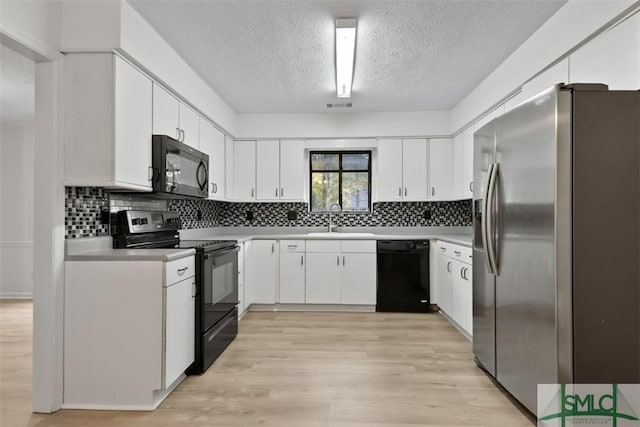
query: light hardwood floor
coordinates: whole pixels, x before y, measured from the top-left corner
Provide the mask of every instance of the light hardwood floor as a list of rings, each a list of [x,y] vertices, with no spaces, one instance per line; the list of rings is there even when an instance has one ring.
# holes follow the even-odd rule
[[[473,362],[470,343],[439,314],[325,313],[251,312],[241,320],[239,336],[203,376],[188,377],[155,412],[122,412],[63,410],[48,415],[31,413],[31,355],[32,305],[30,301],[0,301],[0,426],[250,426],[259,425],[288,427],[323,426],[498,426],[513,427],[534,425],[492,383]]]

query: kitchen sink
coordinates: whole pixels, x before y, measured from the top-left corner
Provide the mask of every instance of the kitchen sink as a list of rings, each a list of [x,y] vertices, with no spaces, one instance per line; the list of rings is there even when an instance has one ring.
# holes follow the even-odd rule
[[[348,237],[374,237],[374,233],[356,232],[342,232],[336,231],[338,232],[318,232],[308,233],[307,236],[312,237],[329,237],[338,239]]]

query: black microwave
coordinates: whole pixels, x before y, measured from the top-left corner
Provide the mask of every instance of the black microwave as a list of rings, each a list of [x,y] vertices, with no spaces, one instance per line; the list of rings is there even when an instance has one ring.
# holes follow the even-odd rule
[[[152,135],[152,160],[153,176],[152,180],[153,192],[160,197],[177,198],[206,198],[208,194],[208,182],[209,156],[181,142],[166,135]]]

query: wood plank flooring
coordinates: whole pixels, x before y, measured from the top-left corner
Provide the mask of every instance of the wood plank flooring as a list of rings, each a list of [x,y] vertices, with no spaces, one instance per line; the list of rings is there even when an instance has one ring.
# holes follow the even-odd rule
[[[188,377],[155,412],[125,412],[62,410],[52,414],[31,414],[31,329],[32,305],[30,301],[0,301],[0,426],[278,426],[283,427],[358,426],[498,426],[513,427],[534,425],[492,383],[473,361],[470,343],[439,314],[425,314],[250,312],[240,321],[240,334],[227,350],[203,376]]]

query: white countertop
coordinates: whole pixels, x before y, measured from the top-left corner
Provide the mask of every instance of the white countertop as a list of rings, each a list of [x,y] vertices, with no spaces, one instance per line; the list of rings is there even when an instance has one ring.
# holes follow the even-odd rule
[[[211,239],[237,240],[240,242],[252,240],[325,240],[329,239],[350,240],[442,240],[468,247],[472,246],[472,235],[469,227],[405,227],[351,228],[328,233],[325,228],[259,227],[219,227],[215,228],[183,230],[179,231],[182,239],[204,240]]]
[[[88,238],[66,241],[66,250],[65,261],[157,261],[166,262],[196,254],[194,249],[112,249],[112,237],[102,237]]]

